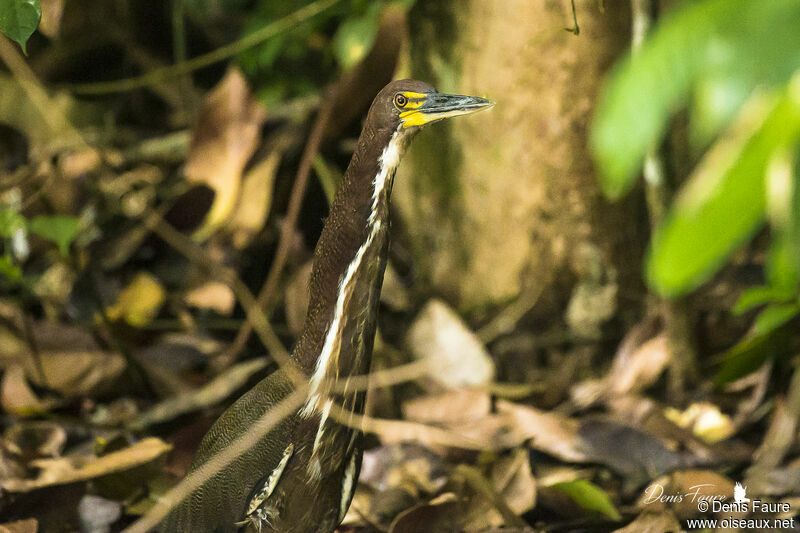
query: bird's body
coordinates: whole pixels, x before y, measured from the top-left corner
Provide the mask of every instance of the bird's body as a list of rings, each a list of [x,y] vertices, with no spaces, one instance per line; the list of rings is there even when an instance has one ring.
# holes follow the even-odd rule
[[[309,392],[302,407],[282,421],[228,467],[214,475],[171,513],[162,530],[166,532],[226,532],[246,531],[308,533],[331,532],[342,521],[353,495],[361,463],[361,432],[333,420],[332,412],[363,414],[365,392],[349,386],[350,377],[369,373],[378,304],[389,244],[389,199],[396,169],[411,137],[423,124],[488,107],[491,103],[481,98],[440,95],[426,83],[403,79],[386,86],[376,97],[370,109],[356,149],[335,198],[316,248],[310,286],[310,302],[302,335],[292,353],[292,360],[309,382]],[[230,407],[206,434],[191,466],[193,471],[254,426],[256,420],[288,396],[295,389],[288,375],[282,369],[268,376]]]

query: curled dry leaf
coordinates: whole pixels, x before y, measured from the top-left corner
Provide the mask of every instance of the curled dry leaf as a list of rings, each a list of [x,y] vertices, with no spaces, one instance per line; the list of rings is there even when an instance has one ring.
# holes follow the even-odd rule
[[[43,459],[32,461],[31,465],[40,469],[37,479],[7,479],[0,481],[0,488],[10,492],[27,492],[46,487],[85,481],[109,474],[126,471],[151,462],[159,458],[171,449],[168,444],[157,438],[147,438],[135,444],[100,457],[71,456],[55,459]]]
[[[231,67],[223,79],[205,98],[201,107],[200,116],[193,133],[190,151],[185,168],[185,176],[191,183],[209,186],[215,193],[214,202],[196,236],[201,239],[206,238],[229,218],[238,198],[244,169],[260,141],[260,129],[266,117],[265,111],[253,96],[242,73],[236,67]]]
[[[492,381],[495,371],[494,365],[489,353],[477,337],[451,308],[440,300],[430,300],[416,318],[409,332],[407,340],[411,352],[415,358],[429,360],[432,378],[443,385],[453,388],[486,384]]]

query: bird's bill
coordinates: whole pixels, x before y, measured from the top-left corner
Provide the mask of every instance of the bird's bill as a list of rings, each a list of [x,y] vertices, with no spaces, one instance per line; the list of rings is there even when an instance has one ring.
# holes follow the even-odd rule
[[[426,94],[414,93],[414,97],[409,98],[409,106],[413,105],[416,107],[400,113],[403,127],[421,126],[444,119],[456,116],[469,114],[495,106],[494,102],[484,98],[472,96],[434,93]]]

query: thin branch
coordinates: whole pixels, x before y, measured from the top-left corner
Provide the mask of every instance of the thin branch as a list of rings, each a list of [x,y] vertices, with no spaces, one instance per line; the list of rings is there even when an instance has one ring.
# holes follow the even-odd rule
[[[573,28],[564,28],[565,31],[572,33],[577,36],[580,34],[580,29],[578,24],[575,5],[574,0],[571,0],[571,10],[573,18]]]
[[[155,84],[167,78],[174,77],[186,74],[232,57],[273,37],[291,30],[300,24],[323,12],[342,0],[318,0],[300,9],[253,32],[230,44],[221,47],[213,51],[174,65],[157,69],[137,77],[106,82],[79,84],[70,86],[71,91],[78,94],[91,94],[95,95],[129,91]]]
[[[61,111],[61,107],[53,103],[47,92],[39,81],[35,74],[28,65],[17,50],[6,37],[0,35],[0,58],[6,65],[17,81],[25,90],[25,94],[35,107],[49,128],[54,132],[59,132],[62,137],[68,137],[67,142],[71,144],[76,144],[82,148],[90,148],[81,134]]]

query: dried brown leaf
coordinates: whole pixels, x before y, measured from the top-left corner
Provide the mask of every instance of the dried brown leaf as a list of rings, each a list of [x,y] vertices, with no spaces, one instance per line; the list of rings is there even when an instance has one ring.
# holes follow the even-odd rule
[[[492,466],[491,479],[495,491],[502,495],[508,506],[515,514],[521,515],[534,508],[536,504],[536,481],[531,470],[528,451],[524,449],[517,449],[508,457],[501,458]]]
[[[0,533],[38,533],[38,521],[35,519],[27,519],[18,521],[0,524]]]
[[[542,411],[535,408],[506,401],[497,401],[497,409],[499,413],[510,415],[513,423],[513,431],[519,440],[530,440],[530,444],[533,448],[543,451],[560,459],[572,462],[587,462],[589,458],[579,447],[580,442],[579,433],[580,423],[576,420],[564,417],[555,413]]]
[[[96,350],[94,351],[42,351],[39,355],[44,376],[44,382],[33,362],[27,363],[26,368],[28,378],[37,385],[46,387],[57,391],[64,396],[70,398],[95,394],[109,389],[125,368],[125,359],[118,353]]]
[[[223,283],[214,281],[210,281],[192,290],[185,295],[184,300],[188,306],[203,309],[212,310],[221,315],[227,316],[232,313],[235,303],[235,297],[230,287]]]
[[[216,192],[213,204],[197,236],[203,238],[209,235],[230,216],[238,198],[244,168],[257,147],[260,137],[260,129],[266,116],[265,111],[253,96],[243,75],[237,68],[231,67],[224,78],[205,98],[201,108],[200,117],[194,130],[190,151],[185,168],[186,178],[192,183],[206,185]]]
[[[8,479],[0,481],[0,488],[10,492],[27,492],[46,487],[90,480],[108,474],[125,471],[152,462],[170,450],[171,446],[157,438],[147,438],[131,446],[100,457],[70,456],[57,459],[42,459],[34,461],[30,464],[40,469],[38,477],[34,479]]]
[[[416,359],[424,359],[430,361],[431,377],[443,385],[454,388],[486,384],[492,381],[495,371],[493,362],[487,350],[476,336],[456,313],[442,301],[430,300],[416,318],[409,332],[407,340],[411,352]]]
[[[666,335],[659,335],[649,340],[640,346],[628,357],[622,357],[616,358],[607,379],[609,390],[613,395],[621,395],[641,391],[653,384],[659,377],[666,367],[669,361],[669,350]]]
[[[485,390],[469,389],[458,389],[436,394],[429,395],[412,399],[403,403],[402,410],[405,419],[423,423],[455,424],[475,421],[490,414],[491,400],[489,393]]]
[[[242,189],[237,206],[227,227],[231,233],[234,246],[240,250],[244,249],[251,241],[254,236],[263,228],[270,210],[275,179],[282,154],[278,152],[274,152],[257,164],[245,174],[242,184]]]
[[[47,405],[39,399],[30,387],[25,377],[25,372],[21,365],[13,365],[5,370],[0,385],[0,402],[5,412],[19,416],[31,416],[43,413],[47,411]]]

